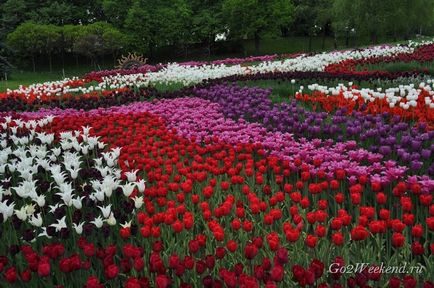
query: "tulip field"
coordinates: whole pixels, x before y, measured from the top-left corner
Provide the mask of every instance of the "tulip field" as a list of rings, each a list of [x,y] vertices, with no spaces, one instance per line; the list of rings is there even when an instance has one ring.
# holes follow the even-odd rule
[[[130,288],[159,287],[434,287],[434,77],[427,69],[383,70],[390,63],[432,65],[434,58],[434,42],[425,41],[314,54],[290,54],[227,59],[210,62],[193,62],[147,65],[127,70],[94,71],[79,78],[36,84],[0,93],[0,287],[126,287]]]

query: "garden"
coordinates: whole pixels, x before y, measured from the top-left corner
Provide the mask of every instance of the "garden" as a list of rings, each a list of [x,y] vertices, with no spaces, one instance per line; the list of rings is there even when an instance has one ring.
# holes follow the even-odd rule
[[[24,86],[0,92],[0,281],[2,287],[159,287],[434,287],[434,80],[432,72],[434,57],[434,41],[409,41],[403,44],[380,45],[319,53],[296,53],[135,66],[128,69],[95,70],[82,76]]]

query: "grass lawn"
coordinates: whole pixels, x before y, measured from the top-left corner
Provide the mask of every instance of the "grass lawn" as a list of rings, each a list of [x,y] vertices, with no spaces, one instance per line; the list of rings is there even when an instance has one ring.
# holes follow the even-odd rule
[[[420,63],[422,62],[411,61],[413,62],[397,62],[385,63],[375,64],[361,65],[357,66],[358,70],[365,70],[363,69],[372,70],[383,70],[391,72],[397,72],[412,71],[417,70],[415,71],[426,70],[429,74],[430,75],[434,75],[434,61],[426,62]]]
[[[70,78],[77,76],[79,77],[95,69],[92,66],[84,65],[78,67],[74,66],[65,68],[64,72],[60,69],[55,69],[51,72],[44,70],[34,72],[32,71],[27,71],[18,69],[14,69],[10,75],[8,81],[0,80],[0,92],[5,91],[8,89],[15,89],[22,85],[27,86],[31,84],[64,79],[65,77]],[[102,69],[111,69],[114,67],[102,67]]]
[[[294,97],[295,93],[299,91],[300,86],[304,86],[304,92],[309,93],[307,86],[311,84],[316,83],[330,87],[335,87],[341,84],[348,86],[348,82],[341,80],[328,80],[310,79],[308,80],[297,80],[295,84],[293,84],[289,81],[283,80],[267,80],[245,81],[240,81],[237,83],[239,86],[256,87],[267,89],[273,89],[270,97],[273,103],[287,102],[295,98]],[[359,81],[352,83],[360,87],[375,89],[379,87],[386,89],[392,87],[396,87],[401,84],[407,84],[416,83],[410,78],[398,80],[391,81],[387,80]]]

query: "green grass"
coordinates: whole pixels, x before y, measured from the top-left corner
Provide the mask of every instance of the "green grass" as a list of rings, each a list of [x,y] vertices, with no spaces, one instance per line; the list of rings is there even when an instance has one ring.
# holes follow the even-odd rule
[[[308,85],[316,83],[320,85],[324,85],[330,87],[335,87],[341,84],[348,86],[348,82],[340,80],[327,80],[310,79],[306,80],[297,80],[295,84],[291,84],[291,82],[286,80],[267,80],[245,81],[239,81],[237,84],[241,86],[254,87],[258,87],[266,89],[272,89],[272,92],[270,96],[273,103],[287,102],[294,98],[295,93],[299,91],[300,86],[304,86],[304,92],[310,92],[307,88]],[[401,84],[406,84],[417,83],[410,78],[405,78],[403,79],[398,79],[390,81],[388,80],[380,80],[368,81],[352,82],[359,87],[375,89],[380,87],[384,89],[392,87],[396,87]]]
[[[49,81],[54,81],[63,79],[66,77],[71,78],[75,76],[79,77],[89,72],[94,70],[92,66],[83,65],[78,67],[78,68],[74,66],[66,68],[64,72],[60,69],[56,69],[51,72],[44,70],[33,72],[24,70],[14,69],[8,78],[8,80],[0,80],[0,92],[6,91],[6,89],[15,89],[22,85],[27,86],[31,84],[37,83],[41,83]],[[103,67],[108,69],[113,67]]]
[[[422,62],[413,61],[411,62],[396,62],[384,63],[364,65],[357,66],[357,70],[365,70],[363,69],[372,70],[384,70],[390,72],[397,72],[412,71],[416,70],[418,71],[423,70],[427,70],[429,75],[434,75],[434,61],[420,63]]]

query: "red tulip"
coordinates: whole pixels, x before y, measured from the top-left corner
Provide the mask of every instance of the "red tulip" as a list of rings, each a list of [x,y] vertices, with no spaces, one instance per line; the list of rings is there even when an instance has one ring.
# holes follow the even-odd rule
[[[248,260],[252,260],[257,254],[258,252],[258,248],[253,244],[247,244],[244,250],[244,254],[245,256]]]
[[[105,274],[106,278],[111,279],[116,278],[119,272],[119,268],[114,264],[112,264],[105,268]]]
[[[306,238],[305,242],[308,247],[313,248],[316,246],[318,239],[318,238],[312,235],[308,235]]]
[[[165,275],[157,275],[155,281],[155,286],[158,288],[166,288],[170,287],[171,281],[169,277]]]
[[[270,275],[272,280],[276,282],[281,282],[283,280],[284,274],[284,269],[283,267],[279,265],[275,265],[271,270]]]
[[[395,231],[392,236],[392,245],[395,247],[401,247],[403,246],[405,242],[405,237],[400,233],[396,233]]]
[[[351,239],[357,241],[365,240],[369,235],[369,232],[362,226],[356,226],[355,228],[351,230]]]
[[[12,283],[16,282],[18,277],[17,276],[17,272],[15,267],[10,267],[5,271],[4,276],[7,282]]]
[[[47,261],[41,261],[38,265],[38,271],[37,271],[39,276],[41,277],[45,277],[49,275],[50,275],[50,263]]]
[[[93,276],[89,276],[84,287],[87,288],[103,288],[104,286],[99,281],[97,277]]]

